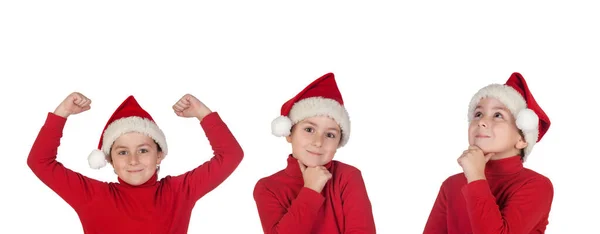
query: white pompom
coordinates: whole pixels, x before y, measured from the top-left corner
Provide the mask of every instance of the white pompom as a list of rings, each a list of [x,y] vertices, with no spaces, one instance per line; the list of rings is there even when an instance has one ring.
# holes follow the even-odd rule
[[[89,166],[94,169],[99,169],[103,167],[107,164],[105,154],[101,151],[96,149],[92,151],[88,157]]]
[[[539,118],[535,112],[532,110],[527,108],[520,111],[517,116],[516,123],[517,127],[523,131],[525,132],[535,130],[538,128],[539,122]]]
[[[271,125],[272,129],[272,134],[279,137],[285,136],[289,136],[291,134],[292,122],[287,116],[280,116],[273,120]]]

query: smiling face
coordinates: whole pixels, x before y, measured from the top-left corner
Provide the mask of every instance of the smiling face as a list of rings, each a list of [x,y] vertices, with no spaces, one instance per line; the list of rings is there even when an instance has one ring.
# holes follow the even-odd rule
[[[305,119],[294,125],[291,135],[285,138],[292,146],[293,157],[300,160],[305,165],[308,167],[322,166],[330,162],[333,158],[337,150],[341,137],[341,131],[339,125],[331,118],[324,116],[316,116]]]
[[[468,131],[469,140],[469,144],[477,146],[482,149],[485,153],[496,153],[491,159],[500,159],[517,155],[520,153],[521,149],[525,148],[527,145],[520,133],[515,123],[515,119],[509,110],[501,102],[494,98],[482,98],[473,113],[473,119],[470,123]]]
[[[155,141],[151,138],[143,134],[135,132],[131,132],[122,135],[115,141],[111,149],[111,161],[117,175],[124,181],[131,185],[140,185],[146,182],[155,174],[157,167],[163,159],[164,154],[160,151]]]

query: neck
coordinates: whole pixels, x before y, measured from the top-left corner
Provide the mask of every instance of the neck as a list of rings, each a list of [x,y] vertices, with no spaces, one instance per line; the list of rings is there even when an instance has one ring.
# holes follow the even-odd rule
[[[499,160],[515,156],[516,155],[520,155],[520,150],[516,149],[514,149],[507,151],[498,153],[494,153],[494,155],[489,159],[492,160]]]
[[[158,176],[156,171],[153,176],[152,176],[145,182],[141,184],[137,185],[132,185],[123,180],[119,177],[118,176],[118,180],[120,184],[125,186],[128,187],[136,188],[137,187],[149,187],[154,185],[158,182],[157,181]]]

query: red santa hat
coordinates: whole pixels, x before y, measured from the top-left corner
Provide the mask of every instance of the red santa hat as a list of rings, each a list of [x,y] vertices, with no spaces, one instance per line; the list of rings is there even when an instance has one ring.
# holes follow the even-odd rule
[[[472,98],[469,105],[468,115],[469,123],[473,118],[474,110],[482,98],[491,97],[496,99],[503,103],[515,118],[517,127],[521,130],[528,145],[524,150],[523,161],[526,161],[527,157],[531,152],[535,144],[540,141],[550,127],[550,121],[547,115],[538,104],[531,93],[523,76],[519,73],[515,72],[510,77],[504,85],[498,84],[491,84],[479,90]]]
[[[158,144],[165,156],[167,155],[168,149],[165,136],[161,129],[157,125],[151,116],[141,107],[133,96],[129,96],[115,111],[105,126],[98,145],[98,149],[93,150],[87,159],[91,168],[98,169],[103,167],[107,164],[107,159],[110,154],[111,147],[116,139],[125,133],[134,132],[145,134],[153,139]]]
[[[318,116],[328,116],[337,122],[341,130],[341,139],[338,148],[342,147],[348,142],[350,134],[350,122],[348,113],[344,106],[343,98],[339,90],[333,73],[328,73],[315,80],[294,97],[283,104],[280,115],[271,122],[272,134],[279,137],[288,136],[291,134],[291,129],[293,125],[307,118]]]

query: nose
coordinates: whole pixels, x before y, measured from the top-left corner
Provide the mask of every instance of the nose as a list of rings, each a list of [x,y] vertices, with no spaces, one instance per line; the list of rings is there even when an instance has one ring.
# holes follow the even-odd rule
[[[313,145],[317,147],[321,147],[323,142],[323,136],[320,135],[322,134],[315,134],[313,138]]]
[[[139,164],[139,156],[136,154],[131,154],[129,158],[129,164],[131,165],[135,165]]]
[[[487,128],[489,126],[486,119],[484,118],[480,118],[482,119],[478,120],[478,126],[483,128]]]

